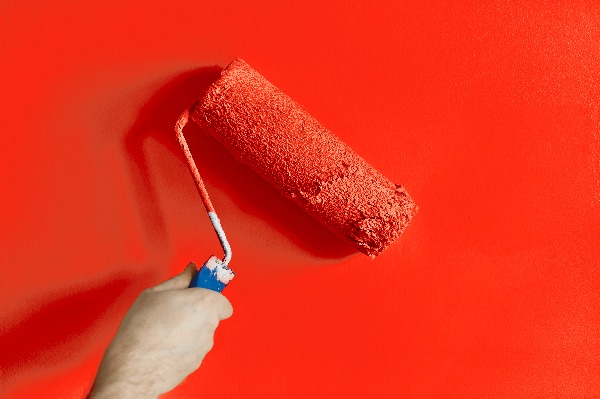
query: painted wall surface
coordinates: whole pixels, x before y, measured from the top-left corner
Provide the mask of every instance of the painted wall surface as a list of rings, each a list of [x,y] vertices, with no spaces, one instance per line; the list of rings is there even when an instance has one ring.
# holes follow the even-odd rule
[[[508,397],[600,397],[600,6],[579,2],[525,2],[321,1],[203,2],[174,0],[167,2],[3,1],[0,5],[0,398],[77,398],[87,393],[103,352],[124,313],[141,290],[180,272],[190,259],[201,263],[219,248],[172,133],[177,116],[235,55],[242,57],[393,181],[403,184],[421,209],[401,239],[375,260],[359,255],[225,153],[224,149],[192,124],[185,133],[232,244],[237,277],[224,292],[234,305],[234,316],[218,328],[215,346],[200,369],[166,397],[281,398]]]

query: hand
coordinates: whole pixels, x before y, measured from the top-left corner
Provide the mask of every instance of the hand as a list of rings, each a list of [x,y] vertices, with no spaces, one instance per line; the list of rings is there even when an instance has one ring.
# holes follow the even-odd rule
[[[90,397],[94,399],[113,398],[153,398],[174,388],[187,376],[199,367],[205,355],[213,347],[213,335],[219,321],[230,317],[233,312],[230,302],[219,293],[206,289],[188,287],[197,270],[191,262],[181,274],[155,287],[145,290],[136,300],[124,318],[113,340],[104,354]]]

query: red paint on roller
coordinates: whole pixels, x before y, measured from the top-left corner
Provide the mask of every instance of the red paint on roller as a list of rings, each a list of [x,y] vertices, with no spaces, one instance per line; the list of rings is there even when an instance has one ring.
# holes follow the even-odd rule
[[[244,163],[276,187],[285,195],[339,236],[349,239],[358,250],[370,256],[378,255],[397,238],[408,225],[417,208],[403,187],[390,181],[359,156],[282,91],[274,86],[241,59],[235,59],[223,72],[220,78],[201,97],[191,110],[191,118],[208,131],[228,149],[235,158]]]

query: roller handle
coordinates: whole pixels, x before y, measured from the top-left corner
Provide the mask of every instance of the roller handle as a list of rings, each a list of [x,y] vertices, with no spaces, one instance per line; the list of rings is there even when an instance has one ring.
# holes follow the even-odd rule
[[[227,272],[231,273],[231,279],[234,273],[214,256],[205,262],[191,282],[189,287],[191,288],[196,287],[209,289],[220,293],[227,285],[229,281],[224,282],[219,279],[219,268],[225,268]]]

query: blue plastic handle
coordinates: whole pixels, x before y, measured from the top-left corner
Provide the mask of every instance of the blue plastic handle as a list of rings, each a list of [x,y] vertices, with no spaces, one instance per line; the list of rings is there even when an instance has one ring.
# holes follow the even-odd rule
[[[220,262],[219,260],[215,261],[216,257],[212,257],[211,259],[207,260],[190,283],[190,288],[195,287],[204,288],[212,290],[217,292],[221,292],[228,284],[224,283],[217,278],[217,271],[218,267],[221,267],[229,269],[226,265],[222,264],[216,266],[213,264],[213,269],[211,270],[208,266],[209,262]]]

